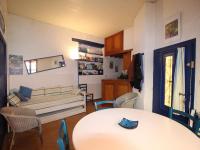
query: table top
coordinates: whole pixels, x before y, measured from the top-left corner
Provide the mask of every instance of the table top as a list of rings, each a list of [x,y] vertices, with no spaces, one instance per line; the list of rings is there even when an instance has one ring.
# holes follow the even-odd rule
[[[188,129],[180,124],[166,117],[153,113],[145,111],[133,109],[123,108],[114,108],[112,109],[107,109],[94,112],[86,116],[79,121],[75,127],[73,133],[73,143],[76,150],[162,150],[200,150],[200,139]],[[118,124],[122,118],[126,118],[132,120],[138,120],[139,122],[137,129],[125,129],[119,126]]]

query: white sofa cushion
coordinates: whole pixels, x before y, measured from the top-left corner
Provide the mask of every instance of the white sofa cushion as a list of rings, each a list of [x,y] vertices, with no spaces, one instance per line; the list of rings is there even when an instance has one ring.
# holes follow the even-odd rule
[[[32,95],[30,96],[35,96],[44,95],[45,93],[45,89],[43,88],[39,88],[41,89],[36,89],[32,90]]]
[[[83,96],[79,95],[66,94],[62,94],[60,95],[54,95],[36,96],[32,97],[29,101],[25,102],[21,102],[20,105],[20,107],[24,107],[36,110],[46,108],[55,106],[64,104],[78,101],[84,101]]]
[[[45,95],[56,95],[61,93],[61,87],[56,87],[54,88],[46,88],[45,91]]]
[[[73,86],[68,86],[64,87],[61,87],[61,93],[72,93],[74,88]]]

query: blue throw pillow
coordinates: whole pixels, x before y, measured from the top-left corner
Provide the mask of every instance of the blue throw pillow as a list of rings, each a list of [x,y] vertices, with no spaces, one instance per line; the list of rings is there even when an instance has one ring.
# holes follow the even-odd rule
[[[31,98],[32,90],[32,89],[27,87],[21,86],[20,87],[19,94],[24,97],[27,98]]]
[[[18,92],[14,92],[15,95],[23,102],[25,102],[29,100],[29,98],[25,97]]]

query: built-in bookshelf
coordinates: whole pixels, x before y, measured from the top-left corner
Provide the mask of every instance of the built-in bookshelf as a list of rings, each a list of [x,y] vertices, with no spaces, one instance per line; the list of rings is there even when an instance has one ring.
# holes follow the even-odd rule
[[[103,58],[102,56],[98,56],[98,57],[95,55],[85,53],[85,55],[81,55],[81,56],[79,55],[78,65],[79,75],[103,75]]]
[[[103,49],[101,49],[105,46],[102,44],[89,41],[75,38],[72,38],[72,41],[80,43],[79,44],[79,59],[77,60],[78,62],[78,75],[82,76],[83,75],[103,75]]]

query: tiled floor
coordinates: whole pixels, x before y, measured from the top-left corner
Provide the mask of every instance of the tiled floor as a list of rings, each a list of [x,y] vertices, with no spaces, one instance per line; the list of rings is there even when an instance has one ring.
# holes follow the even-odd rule
[[[58,147],[56,142],[58,135],[58,130],[60,125],[60,121],[55,121],[43,125],[42,127],[43,129],[43,138],[44,142],[42,146],[41,144],[36,131],[34,130],[22,133],[18,133],[16,136],[15,144],[13,148],[13,150],[58,150]],[[73,150],[72,137],[72,135],[73,129],[78,121],[83,117],[89,113],[93,112],[94,111],[94,107],[93,103],[89,102],[87,104],[87,111],[86,113],[82,113],[71,117],[66,118],[67,122],[69,135],[70,139],[70,150]],[[9,140],[11,136],[7,134],[7,138],[6,138],[3,150],[7,150],[9,147]]]

